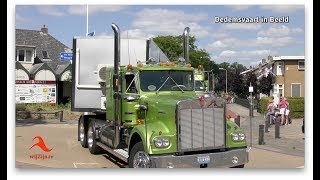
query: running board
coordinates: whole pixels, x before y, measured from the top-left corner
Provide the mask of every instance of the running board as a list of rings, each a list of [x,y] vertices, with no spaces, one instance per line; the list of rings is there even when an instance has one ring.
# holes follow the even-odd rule
[[[128,163],[128,156],[129,158],[128,152],[122,149],[113,149],[104,144],[100,142],[97,142],[97,145],[108,152],[120,159],[125,162]]]

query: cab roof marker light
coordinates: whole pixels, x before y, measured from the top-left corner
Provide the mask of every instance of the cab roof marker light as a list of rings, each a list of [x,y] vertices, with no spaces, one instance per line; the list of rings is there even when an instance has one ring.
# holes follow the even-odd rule
[[[132,70],[132,65],[130,64],[127,65],[127,70]]]

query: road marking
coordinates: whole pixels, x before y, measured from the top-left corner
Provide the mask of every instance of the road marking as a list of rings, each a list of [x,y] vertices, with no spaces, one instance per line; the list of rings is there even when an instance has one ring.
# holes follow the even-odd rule
[[[295,167],[298,168],[304,168],[304,166],[298,166],[300,167]]]
[[[93,165],[91,164],[99,164],[97,163],[73,163],[74,167],[74,168],[78,168],[77,165],[82,165],[89,164]]]

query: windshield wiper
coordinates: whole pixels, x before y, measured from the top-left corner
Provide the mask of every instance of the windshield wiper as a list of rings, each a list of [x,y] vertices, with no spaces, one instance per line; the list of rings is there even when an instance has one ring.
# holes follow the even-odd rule
[[[173,78],[169,76],[169,77],[176,85],[183,93],[184,91],[180,88],[179,84],[176,83]]]
[[[168,80],[170,77],[168,76],[166,80],[164,82],[159,88],[156,92],[156,94],[158,94],[160,90]]]

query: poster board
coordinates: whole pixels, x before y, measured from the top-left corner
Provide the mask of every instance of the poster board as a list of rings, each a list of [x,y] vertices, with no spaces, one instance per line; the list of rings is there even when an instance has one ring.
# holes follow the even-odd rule
[[[15,95],[16,103],[56,103],[57,90],[56,85],[56,81],[47,81],[27,80],[16,80],[16,93]]]

